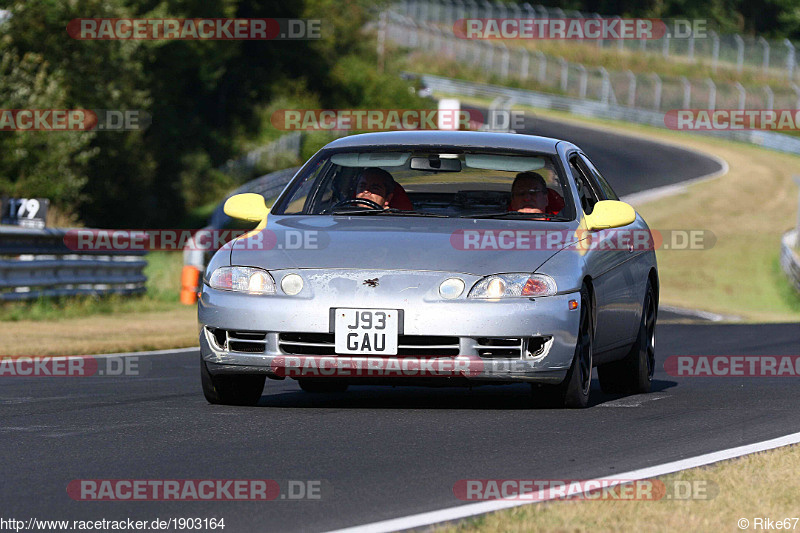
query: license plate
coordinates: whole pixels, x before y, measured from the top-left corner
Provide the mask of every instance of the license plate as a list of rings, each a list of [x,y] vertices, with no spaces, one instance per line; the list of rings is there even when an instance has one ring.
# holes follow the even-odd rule
[[[396,355],[398,351],[398,310],[386,309],[348,309],[340,308],[335,310],[335,352],[341,354],[361,354]]]

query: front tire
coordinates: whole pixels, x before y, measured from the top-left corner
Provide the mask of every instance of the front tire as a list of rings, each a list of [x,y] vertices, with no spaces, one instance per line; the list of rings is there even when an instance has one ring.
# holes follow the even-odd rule
[[[263,392],[266,376],[260,375],[213,375],[209,372],[206,361],[201,360],[201,382],[204,395],[207,401],[211,404],[249,406],[257,404]]]
[[[655,292],[648,280],[640,325],[636,341],[624,359],[599,366],[598,371],[599,380],[602,390],[606,393],[645,393],[650,392],[655,368],[655,326],[657,315],[657,306]]]
[[[594,325],[591,307],[591,301],[588,288],[584,285],[580,292],[580,320],[575,352],[571,366],[564,381],[556,386],[534,386],[533,392],[535,401],[541,402],[554,407],[577,408],[585,408],[588,404],[590,395],[593,352]]]

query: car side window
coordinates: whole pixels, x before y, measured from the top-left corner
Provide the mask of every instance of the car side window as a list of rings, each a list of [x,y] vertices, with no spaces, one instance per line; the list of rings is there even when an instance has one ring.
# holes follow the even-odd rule
[[[598,197],[594,190],[588,177],[588,169],[580,164],[577,154],[569,159],[570,168],[575,179],[581,205],[585,214],[591,214],[595,205],[598,201]]]
[[[596,186],[600,195],[606,200],[619,200],[619,198],[610,185],[603,177],[590,160],[584,154],[580,154],[581,160],[589,170],[591,178],[593,178],[594,183]]]

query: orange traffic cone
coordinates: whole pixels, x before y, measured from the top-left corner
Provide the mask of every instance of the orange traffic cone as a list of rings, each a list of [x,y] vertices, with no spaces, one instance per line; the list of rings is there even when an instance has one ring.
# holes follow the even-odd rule
[[[182,287],[180,297],[180,303],[187,305],[192,305],[196,303],[197,299],[197,292],[199,288],[198,284],[200,275],[200,272],[198,268],[190,265],[185,265],[183,268],[181,278],[181,283]]]

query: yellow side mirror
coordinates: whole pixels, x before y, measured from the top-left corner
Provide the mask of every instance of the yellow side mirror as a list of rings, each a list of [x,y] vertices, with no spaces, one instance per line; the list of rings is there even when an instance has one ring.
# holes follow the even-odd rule
[[[226,200],[223,209],[225,214],[238,219],[255,222],[262,221],[268,215],[269,210],[262,195],[253,193],[244,193],[235,195]]]
[[[635,221],[636,217],[636,213],[632,206],[620,201],[604,200],[596,203],[592,212],[590,215],[585,215],[586,226],[589,231],[601,230],[626,226]]]

